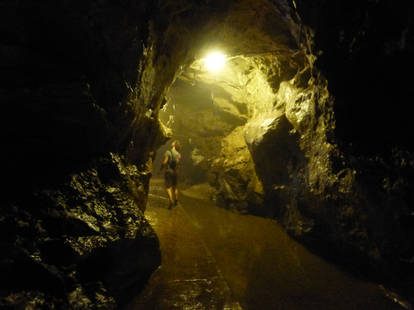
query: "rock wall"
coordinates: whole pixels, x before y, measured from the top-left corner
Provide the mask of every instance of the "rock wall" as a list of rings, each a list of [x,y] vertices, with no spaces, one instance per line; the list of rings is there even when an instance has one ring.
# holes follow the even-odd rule
[[[1,1],[0,6],[1,33],[0,50],[2,119],[1,123],[3,178],[6,182],[2,196],[0,219],[1,232],[0,247],[0,307],[19,307],[73,309],[118,308],[140,290],[151,273],[161,263],[157,238],[143,216],[154,151],[166,138],[158,120],[158,110],[181,65],[192,58],[205,25],[215,20],[227,6],[217,4],[218,12],[211,11],[211,7],[191,2],[84,1],[42,2],[26,0],[22,1]],[[208,21],[198,18],[204,14],[212,17]]]
[[[398,146],[412,150],[412,129],[409,115],[400,112],[405,111],[413,95],[410,79],[403,78],[404,72],[411,72],[414,65],[412,57],[413,49],[413,33],[412,10],[408,2],[387,0],[369,1],[341,1],[334,3],[323,0],[309,2],[299,0],[295,0],[304,24],[313,28],[313,41],[314,51],[320,54],[317,60],[317,65],[329,82],[329,88],[335,97],[336,125],[336,134],[347,147],[351,147],[360,154],[387,153],[394,147]]]
[[[68,179],[60,184],[16,197],[11,203],[2,206],[1,227],[1,269],[2,273],[1,290],[4,298],[1,302],[3,307],[64,308],[78,309],[113,308],[135,295],[138,290],[142,289],[151,272],[161,261],[156,235],[143,216],[143,209],[146,200],[148,176],[139,172],[135,165],[125,165],[119,156],[112,154],[108,158],[101,157],[81,172],[72,174]]]
[[[387,0],[365,5],[340,3],[338,10],[329,11],[325,1],[312,5],[297,1],[298,15],[291,17],[302,25],[299,32],[292,32],[298,44],[290,46],[281,57],[277,52],[250,55],[246,53],[239,58],[232,58],[233,74],[216,77],[215,83],[210,77],[199,75],[200,80],[223,88],[230,100],[231,110],[241,106],[246,110],[247,122],[221,139],[221,152],[213,162],[210,183],[217,188],[216,198],[221,206],[241,212],[250,212],[277,218],[290,233],[316,251],[353,270],[394,286],[409,295],[412,289],[409,285],[412,278],[413,235],[411,227],[413,223],[412,196],[408,189],[413,182],[413,165],[408,121],[405,116],[385,116],[391,107],[387,102],[392,90],[384,90],[388,95],[383,98],[375,91],[374,103],[365,92],[360,98],[355,91],[363,88],[361,80],[370,75],[369,92],[373,95],[376,80],[385,83],[379,74],[374,80],[371,70],[384,63],[388,66],[395,63],[397,55],[403,56],[409,66],[413,63],[406,58],[412,46],[407,36],[413,30],[405,14],[401,12],[404,22],[391,26],[400,30],[382,40],[375,27],[381,16],[386,18]],[[403,91],[392,101],[402,108],[410,99],[410,92]],[[351,23],[351,15],[357,11],[363,22],[360,29]],[[364,46],[362,37],[365,30],[371,31],[367,38],[373,40],[373,46]],[[371,58],[377,45],[383,43],[380,55],[373,63]],[[360,84],[351,83],[351,69],[362,74],[355,78]],[[384,79],[389,80],[388,74],[396,75],[394,70],[384,72]],[[338,31],[335,38],[331,36],[331,29]],[[390,126],[384,133],[384,121]],[[398,15],[397,9],[393,9],[393,18]],[[339,18],[342,12],[350,19]],[[258,37],[266,35],[262,29]],[[320,75],[319,66],[326,75]],[[399,84],[398,79],[389,85]],[[368,67],[362,65],[365,60]],[[345,39],[340,36],[345,32]]]
[[[180,168],[180,183],[193,184],[201,183],[207,181],[213,160],[215,159],[220,151],[221,144],[221,140],[232,131],[235,127],[244,122],[242,117],[229,112],[217,105],[217,101],[223,103],[226,99],[219,97],[219,89],[215,89],[198,81],[186,81],[178,79],[172,87],[168,95],[168,101],[160,112],[160,120],[171,129],[173,135],[172,139],[178,139],[181,144],[182,164]],[[162,160],[166,149],[170,147],[170,143],[168,143],[158,151],[159,156],[156,165],[156,169],[158,169]]]
[[[222,154],[226,159],[217,160],[221,181],[216,181],[220,193],[223,206],[234,209],[232,202],[237,192],[244,204],[237,210],[276,218],[291,234],[314,250],[357,273],[367,275],[376,280],[395,287],[409,296],[412,289],[409,284],[413,276],[412,271],[413,237],[411,228],[413,221],[411,203],[412,197],[408,190],[413,181],[412,156],[409,151],[393,151],[390,158],[383,156],[358,156],[347,148],[341,148],[343,141],[336,133],[334,113],[335,102],[328,89],[327,81],[319,74],[310,57],[310,62],[300,69],[294,78],[284,80],[283,72],[279,79],[281,83],[274,89],[274,104],[262,106],[260,113],[252,113],[243,129],[238,129],[250,153],[244,153],[244,162],[254,162],[254,170],[251,165],[238,166],[234,172],[226,163],[234,163],[238,160],[241,148],[236,138],[229,136],[233,143],[222,142]],[[253,181],[258,178],[262,182],[264,206],[247,206],[245,197],[256,193],[247,184],[240,189],[245,179]],[[228,183],[229,175],[234,179]],[[232,145],[233,149],[229,150],[227,145]]]
[[[215,159],[212,165],[209,183],[217,189],[215,198],[218,205],[242,213],[253,212],[257,212],[257,208],[263,208],[263,186],[256,174],[255,166],[243,135],[244,127],[240,126],[227,136],[222,139],[220,156]]]
[[[404,78],[398,73],[411,68],[414,63],[411,56],[413,48],[412,23],[406,3],[386,1],[341,1],[335,4],[322,1],[307,3],[296,1],[298,11],[304,21],[312,30],[305,30],[302,39],[318,55],[315,64],[329,82],[328,88],[334,99],[335,129],[331,131],[327,130],[326,138],[331,147],[326,146],[309,154],[309,159],[320,158],[322,165],[314,160],[311,171],[320,176],[310,184],[317,203],[314,208],[302,207],[302,213],[316,219],[319,224],[317,238],[325,237],[351,267],[358,261],[356,267],[383,281],[391,280],[392,284],[411,296],[413,288],[409,284],[413,276],[413,236],[411,228],[414,220],[412,206],[413,198],[408,189],[413,182],[412,124],[405,115],[390,112],[404,110],[411,97]],[[306,143],[311,145],[322,140],[311,138]],[[314,241],[308,240],[312,247],[317,248]],[[329,124],[330,118],[325,118],[324,124]],[[324,85],[319,83],[323,94]],[[329,128],[322,124],[319,129]],[[327,247],[324,252],[331,252]]]
[[[6,163],[2,176],[7,180],[1,210],[1,307],[20,307],[74,309],[114,308],[126,301],[141,288],[151,273],[160,263],[158,241],[152,229],[143,217],[150,171],[146,165],[154,140],[140,141],[140,156],[125,151],[138,133],[157,123],[145,115],[163,93],[144,94],[136,85],[142,84],[143,89],[161,82],[149,74],[153,70],[155,32],[151,30],[148,15],[151,5],[116,5],[106,1],[94,2],[59,3],[28,1],[12,2],[1,2],[1,19],[6,28],[2,28],[1,51],[2,84],[0,95],[4,107],[1,131],[3,139],[2,162]]]
[[[214,198],[219,205],[244,213],[248,212],[259,213],[263,212],[263,186],[257,177],[254,163],[251,154],[252,150],[249,139],[255,139],[255,135],[260,136],[266,133],[273,120],[284,113],[284,105],[278,97],[285,93],[285,88],[277,93],[283,79],[292,79],[304,64],[306,57],[299,51],[285,63],[275,54],[263,53],[258,55],[229,57],[224,69],[220,72],[212,73],[203,69],[203,63],[199,60],[193,63],[181,77],[186,82],[179,82],[187,87],[174,87],[171,91],[171,103],[169,108],[161,114],[163,122],[170,125],[176,137],[188,140],[189,151],[183,150],[187,157],[203,158],[198,164],[183,165],[182,175],[190,177],[188,181],[193,184],[207,181],[218,190]],[[268,161],[276,157],[269,157],[269,152],[265,152],[262,157]],[[204,178],[193,178],[194,172],[201,172]],[[202,88],[203,96],[196,95]],[[181,96],[175,95],[178,88]],[[303,75],[309,75],[307,70]]]

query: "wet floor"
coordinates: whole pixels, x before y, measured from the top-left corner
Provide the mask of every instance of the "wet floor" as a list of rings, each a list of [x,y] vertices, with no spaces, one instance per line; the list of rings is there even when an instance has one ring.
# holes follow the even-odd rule
[[[288,236],[275,221],[254,216],[236,214],[217,207],[209,201],[192,197],[194,193],[188,192],[180,197],[180,205],[168,211],[168,201],[164,192],[162,180],[154,179],[151,184],[151,191],[146,216],[158,235],[162,254],[162,264],[152,276],[147,286],[129,306],[127,310],[214,309],[250,309],[254,310],[277,309],[299,310],[326,309],[339,310],[344,309],[404,309],[385,297],[377,285],[357,279],[345,273],[335,266],[314,255]]]

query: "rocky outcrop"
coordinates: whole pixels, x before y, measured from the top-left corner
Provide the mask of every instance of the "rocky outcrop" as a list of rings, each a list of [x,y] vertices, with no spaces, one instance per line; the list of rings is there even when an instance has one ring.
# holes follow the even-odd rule
[[[199,60],[192,64],[182,77],[185,82],[176,83],[172,88],[170,103],[160,116],[163,122],[170,125],[176,137],[183,137],[189,141],[186,145],[190,150],[184,150],[184,162],[182,175],[191,176],[202,171],[203,178],[190,177],[189,182],[194,183],[207,181],[217,189],[215,200],[221,205],[244,213],[250,211],[256,213],[263,212],[263,187],[256,174],[254,163],[251,156],[253,140],[257,138],[260,142],[273,120],[284,113],[284,100],[277,100],[280,93],[287,94],[282,83],[283,79],[291,79],[294,71],[299,71],[306,58],[299,53],[291,58],[287,66],[277,56],[270,54],[249,56],[237,56],[229,58],[223,71],[213,74],[203,69],[203,61]],[[186,156],[194,161],[188,165],[185,161]],[[264,152],[261,157],[268,158],[268,152]],[[277,90],[281,84],[282,89],[278,94]]]
[[[230,103],[224,104],[225,99],[219,96],[220,89],[210,89],[208,85],[193,81],[189,81],[177,80],[170,92],[168,101],[164,107],[160,112],[160,120],[172,130],[174,139],[178,139],[181,143],[182,147],[182,164],[180,173],[181,181],[190,184],[194,184],[206,182],[211,168],[212,162],[220,151],[221,140],[243,121],[243,118],[235,114],[239,111],[232,113],[228,111],[228,107],[236,108]],[[159,153],[163,155],[165,151],[165,147],[171,147],[168,143],[167,145],[159,150]],[[160,160],[156,164],[158,169]],[[221,104],[216,104],[218,100]]]
[[[262,184],[256,175],[254,163],[243,135],[244,127],[238,127],[222,140],[220,156],[215,159],[212,165],[209,182],[217,189],[215,197],[217,204],[224,207],[241,213],[252,212],[257,212],[257,208],[263,208],[263,197],[264,193]]]
[[[326,133],[328,145],[314,136],[306,144],[321,144],[322,149],[313,148],[317,153],[311,152],[307,157],[311,161],[316,158],[326,165],[316,161],[310,166],[315,182],[310,183],[317,198],[315,207],[302,207],[302,213],[320,223],[312,231],[319,231],[315,240],[307,239],[313,248],[317,248],[316,240],[325,238],[332,249],[337,249],[352,268],[358,260],[357,266],[384,281],[392,279],[394,285],[411,295],[412,266],[409,262],[413,254],[411,226],[413,221],[411,202],[413,197],[406,190],[413,181],[412,150],[410,122],[405,115],[389,112],[404,110],[411,97],[410,92],[405,90],[406,81],[397,71],[412,67],[412,40],[406,39],[413,30],[412,23],[407,14],[408,8],[405,3],[394,4],[388,1],[340,2],[333,5],[325,1],[318,1],[311,4],[296,0],[298,10],[305,23],[312,27],[312,31],[304,30],[303,40],[319,55],[315,63],[329,81],[329,92],[334,95],[335,129]],[[329,125],[329,117],[323,122]],[[324,253],[332,251],[325,248]]]
[[[314,51],[319,54],[316,65],[329,82],[329,88],[335,97],[336,125],[336,135],[343,144],[360,154],[378,154],[389,157],[391,149],[397,146],[413,150],[410,115],[400,111],[407,111],[407,106],[413,95],[410,79],[404,78],[402,73],[412,71],[414,64],[412,56],[413,50],[413,33],[412,10],[408,3],[402,1],[394,2],[386,0],[370,1],[341,1],[334,3],[324,0],[310,1],[294,0],[304,24],[311,27],[313,35],[312,42]],[[301,39],[306,42],[304,34]]]
[[[111,157],[98,159],[94,164],[81,172],[72,174],[68,180],[56,186],[36,191],[29,197],[22,197],[4,206],[1,218],[1,265],[2,275],[1,290],[5,296],[1,302],[2,306],[26,307],[30,305],[35,308],[44,306],[51,308],[93,309],[98,308],[112,309],[135,294],[137,290],[142,288],[151,273],[160,263],[161,258],[158,248],[158,240],[154,232],[145,219],[142,210],[137,207],[146,205],[148,174],[140,172],[132,165],[126,165],[119,156],[112,154]]]
[[[1,125],[2,145],[3,178],[6,182],[2,196],[0,219],[2,230],[0,268],[3,276],[0,281],[0,307],[67,308],[117,308],[128,301],[142,286],[150,274],[160,264],[160,254],[156,237],[143,216],[154,151],[166,138],[158,119],[158,110],[180,66],[192,57],[189,46],[195,47],[204,24],[213,21],[220,14],[211,13],[212,20],[202,20],[196,17],[209,11],[209,7],[171,1],[161,3],[94,1],[50,3],[25,0],[20,2],[4,1],[0,4],[1,33],[0,50],[2,119]]]
[[[205,74],[197,74],[199,81],[215,86],[220,85],[231,100],[220,106],[228,112],[239,110],[238,105],[244,108],[247,121],[222,139],[220,152],[212,162],[211,184],[215,186],[217,200],[222,206],[241,212],[250,212],[277,218],[291,234],[315,250],[359,272],[402,288],[401,283],[412,277],[410,264],[413,251],[413,241],[410,226],[413,221],[410,195],[406,190],[412,182],[411,154],[396,147],[392,153],[383,149],[390,141],[383,145],[376,143],[376,138],[366,141],[355,138],[357,148],[345,144],[350,132],[374,130],[370,121],[365,124],[353,122],[353,115],[343,113],[339,117],[339,128],[335,116],[347,107],[347,100],[354,101],[348,105],[354,107],[359,100],[352,91],[343,96],[338,90],[338,81],[329,87],[326,78],[319,73],[317,65],[322,65],[323,71],[335,76],[335,57],[317,51],[317,47],[325,46],[330,53],[328,42],[316,37],[315,30],[302,24],[301,32],[296,37],[297,47],[290,46],[290,52],[281,57],[276,52],[263,55],[245,55],[231,59],[225,72],[214,79]],[[300,4],[306,19],[317,13],[329,14],[323,10],[318,11],[318,6],[312,11],[304,4]],[[353,57],[360,57],[354,49],[350,55],[350,64],[356,63]],[[343,129],[347,126],[353,129],[344,135]],[[258,189],[250,184],[261,184],[263,192]],[[329,68],[322,63],[328,61],[333,57]],[[252,203],[263,200],[265,207]],[[317,31],[323,32],[322,26],[318,24]],[[408,125],[405,121],[394,128]],[[395,139],[394,145],[404,146]],[[315,26],[315,20],[310,19],[310,24]],[[296,16],[298,22],[302,23],[300,17]],[[260,198],[250,200],[248,196]],[[357,7],[349,8],[351,13]],[[377,103],[384,103],[377,97]],[[354,108],[355,115],[359,109]]]
[[[240,184],[245,184],[244,178],[254,181],[257,175],[263,186],[264,207],[251,207],[243,206],[240,210],[277,218],[290,233],[316,251],[339,263],[344,264],[355,272],[364,274],[404,290],[404,286],[413,275],[409,273],[413,241],[409,222],[413,222],[412,211],[409,206],[410,196],[406,190],[412,181],[411,155],[407,153],[394,154],[392,162],[380,158],[372,159],[356,158],[339,147],[334,136],[335,125],[333,110],[333,99],[330,95],[324,78],[317,75],[309,76],[306,67],[294,79],[281,82],[274,96],[274,105],[268,105],[268,110],[250,114],[247,124],[238,130],[243,139],[240,145],[246,144],[245,162],[254,162],[254,166],[235,166],[237,173],[232,171],[233,180],[229,183],[224,172],[228,171],[224,160],[217,170],[221,171],[222,185],[218,186],[220,195],[227,198],[225,206],[234,209],[232,202],[237,192],[242,201],[253,191],[247,185],[240,191]],[[223,139],[223,145],[234,147],[221,152],[234,164],[241,150],[237,143],[227,144]],[[238,141],[233,136],[231,141]]]

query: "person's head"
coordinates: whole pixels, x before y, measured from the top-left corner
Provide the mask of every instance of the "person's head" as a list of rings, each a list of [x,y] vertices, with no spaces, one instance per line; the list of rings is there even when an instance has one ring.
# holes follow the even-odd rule
[[[178,140],[174,140],[171,145],[171,146],[177,150],[178,151],[180,151],[181,147],[180,142]]]

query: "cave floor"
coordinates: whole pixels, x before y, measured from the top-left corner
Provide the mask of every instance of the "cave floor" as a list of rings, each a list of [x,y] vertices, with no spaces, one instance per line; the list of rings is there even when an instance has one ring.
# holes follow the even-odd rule
[[[128,307],[127,310],[152,309],[156,310],[173,309],[290,309],[336,309],[403,309],[399,305],[384,297],[378,285],[355,278],[310,252],[287,235],[276,221],[249,215],[241,215],[216,207],[211,201],[195,198],[189,190],[186,195],[181,195],[180,205],[170,210],[167,209],[168,202],[161,179],[152,179],[146,216],[158,235],[162,254],[162,264],[153,274],[147,286]]]

